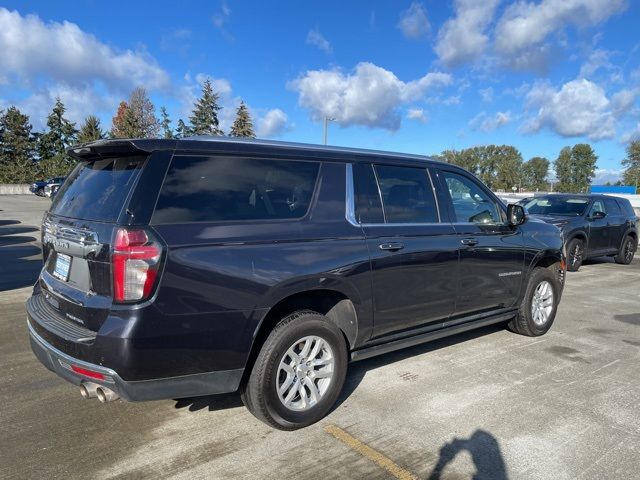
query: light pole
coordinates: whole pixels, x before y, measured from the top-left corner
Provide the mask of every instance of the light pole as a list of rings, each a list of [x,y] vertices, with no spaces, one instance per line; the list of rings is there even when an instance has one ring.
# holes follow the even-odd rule
[[[323,120],[324,130],[324,145],[327,145],[328,126],[328,122],[330,121],[334,121],[335,119],[336,118],[324,116]]]

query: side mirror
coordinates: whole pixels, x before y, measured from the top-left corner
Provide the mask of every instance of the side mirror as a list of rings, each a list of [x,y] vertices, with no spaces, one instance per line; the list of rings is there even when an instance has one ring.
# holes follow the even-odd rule
[[[601,219],[605,217],[606,217],[606,213],[601,211],[596,211],[592,213],[591,218],[594,220]]]
[[[526,221],[526,216],[524,208],[520,205],[512,204],[508,204],[507,210],[508,224],[511,226],[517,226],[522,224]]]

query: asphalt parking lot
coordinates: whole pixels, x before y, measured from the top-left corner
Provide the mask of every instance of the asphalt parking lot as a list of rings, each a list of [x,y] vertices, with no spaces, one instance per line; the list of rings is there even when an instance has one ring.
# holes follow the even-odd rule
[[[334,411],[320,423],[293,433],[274,431],[251,416],[236,395],[142,403],[113,402],[108,404],[82,399],[76,387],[71,386],[41,366],[30,351],[23,306],[40,267],[38,223],[50,200],[31,196],[4,196],[0,198],[0,474],[0,478],[324,478],[415,478],[422,479],[455,478],[568,479],[639,478],[640,462],[640,258],[628,266],[617,265],[609,259],[589,260],[578,273],[570,273],[554,327],[547,335],[537,338],[520,337],[497,325],[444,340],[352,364],[343,395]]]

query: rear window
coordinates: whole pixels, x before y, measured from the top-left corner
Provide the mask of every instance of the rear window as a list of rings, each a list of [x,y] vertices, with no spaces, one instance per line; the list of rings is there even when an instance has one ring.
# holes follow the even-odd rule
[[[173,159],[161,190],[151,223],[179,223],[199,221],[219,221],[293,219],[303,217],[309,209],[320,165],[319,162],[289,161],[235,157],[197,157],[177,156]]]
[[[123,158],[111,158],[79,163],[71,173],[53,201],[50,211],[55,214],[67,217],[99,221],[112,222],[116,221],[146,157],[127,157]]]

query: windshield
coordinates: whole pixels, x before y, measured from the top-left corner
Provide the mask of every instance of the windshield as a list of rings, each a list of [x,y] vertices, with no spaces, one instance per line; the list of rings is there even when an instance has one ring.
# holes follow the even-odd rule
[[[583,198],[561,197],[538,197],[531,200],[524,205],[525,210],[530,214],[560,216],[581,216],[584,212],[590,200]]]
[[[51,213],[67,217],[108,222],[116,222],[130,190],[143,164],[144,157],[126,157],[124,158],[108,158],[85,162],[80,162],[70,174],[68,180],[58,192],[51,206]]]

